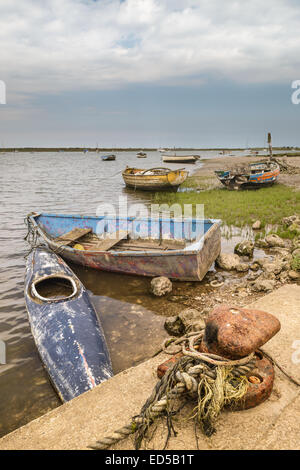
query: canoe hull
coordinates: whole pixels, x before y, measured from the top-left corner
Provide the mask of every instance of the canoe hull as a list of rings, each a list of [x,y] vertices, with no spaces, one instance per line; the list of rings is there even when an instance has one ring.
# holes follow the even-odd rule
[[[113,375],[111,362],[103,331],[87,293],[80,281],[68,267],[63,260],[54,254],[42,249],[36,249],[30,255],[27,262],[25,281],[25,298],[32,334],[42,361],[49,375],[51,382],[63,402],[68,401],[93,388]],[[65,275],[73,279],[78,291],[74,297],[67,299],[57,300],[53,302],[42,301],[33,295],[33,286],[38,279],[54,275]]]
[[[160,276],[166,276],[171,279],[185,281],[201,281],[220,253],[221,245],[220,222],[207,220],[203,221],[193,219],[192,224],[201,223],[205,226],[204,236],[195,241],[192,250],[184,249],[165,251],[125,251],[99,251],[79,250],[66,246],[58,247],[54,240],[45,234],[45,230],[52,232],[55,224],[55,234],[68,232],[72,226],[85,227],[92,227],[94,232],[97,233],[97,225],[102,224],[105,228],[106,224],[105,218],[82,217],[78,216],[54,216],[46,214],[41,216],[41,226],[38,222],[39,216],[30,216],[31,221],[50,248],[57,251],[59,248],[59,254],[66,259],[78,264],[101,270],[129,274],[153,277]],[[125,218],[117,222],[120,228],[125,229],[127,222],[129,225],[134,223],[137,230],[148,230],[148,219],[135,219],[131,221]],[[170,224],[174,229],[173,238],[176,232],[181,233],[181,223],[165,219],[162,223],[164,233],[169,234]],[[57,219],[52,222],[52,218]]]

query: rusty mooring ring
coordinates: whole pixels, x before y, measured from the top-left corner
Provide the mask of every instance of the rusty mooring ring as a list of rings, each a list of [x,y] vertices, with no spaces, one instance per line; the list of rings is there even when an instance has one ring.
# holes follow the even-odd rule
[[[256,360],[256,364],[254,369],[246,375],[249,381],[249,386],[247,392],[241,401],[237,402],[233,405],[229,405],[232,411],[238,411],[248,409],[256,406],[268,399],[272,392],[274,380],[274,368],[271,361],[264,356],[260,351],[255,351]],[[175,364],[182,355],[182,353],[176,354],[166,361],[158,366],[157,371],[158,378],[162,378],[169,368]]]

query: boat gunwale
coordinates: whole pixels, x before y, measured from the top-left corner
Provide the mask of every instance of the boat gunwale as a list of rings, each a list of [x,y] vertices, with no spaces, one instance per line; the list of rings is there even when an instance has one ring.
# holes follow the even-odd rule
[[[163,250],[159,252],[150,250],[144,251],[125,250],[123,251],[109,251],[77,250],[71,247],[64,245],[60,246],[53,241],[38,224],[35,218],[40,216],[53,217],[63,217],[83,219],[92,219],[101,220],[106,218],[109,216],[87,216],[73,215],[55,214],[39,213],[37,214],[32,214],[29,216],[37,230],[50,247],[52,246],[57,249],[57,254],[70,253],[80,253],[86,256],[104,255],[128,257],[163,256],[184,256],[197,255],[201,250],[205,240],[208,236],[210,232],[216,225],[220,227],[222,222],[220,219],[189,219],[183,218],[177,221],[183,222],[187,221],[192,223],[201,220],[205,223],[210,223],[211,227],[197,240],[191,242],[191,245],[198,245],[197,249],[190,250],[186,249],[170,250]],[[150,219],[146,217],[139,218],[128,217],[128,221],[147,221]],[[156,219],[162,221],[167,221],[171,220],[176,221],[176,219],[164,218],[158,218]]]

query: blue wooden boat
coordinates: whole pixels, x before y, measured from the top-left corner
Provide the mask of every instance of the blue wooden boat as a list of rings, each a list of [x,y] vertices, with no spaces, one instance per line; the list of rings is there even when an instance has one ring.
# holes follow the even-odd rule
[[[42,361],[49,375],[51,381],[62,401],[68,401],[91,389],[100,383],[110,378],[113,374],[111,362],[102,328],[98,321],[94,308],[83,285],[62,259],[48,250],[37,248],[32,251],[27,260],[25,283],[25,298],[31,330]]]
[[[102,270],[146,276],[166,276],[172,279],[195,281],[201,281],[219,254],[221,246],[220,221],[216,220],[199,219],[151,218],[144,218],[105,216],[94,217],[90,216],[45,214],[32,214],[28,215],[28,221],[33,230],[39,234],[50,248],[66,259],[79,264]]]
[[[116,159],[116,156],[112,154],[108,154],[110,155],[102,155],[101,157],[102,161],[111,161]]]
[[[237,167],[232,170],[216,170],[215,173],[218,178],[223,185],[232,190],[245,189],[256,189],[273,185],[277,181],[280,171],[279,165],[275,161],[269,160],[251,163],[246,167]]]

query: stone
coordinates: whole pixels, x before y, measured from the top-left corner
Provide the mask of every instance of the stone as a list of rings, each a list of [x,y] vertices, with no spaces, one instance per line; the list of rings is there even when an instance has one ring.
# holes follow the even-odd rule
[[[299,216],[297,215],[291,215],[293,216],[285,217],[283,218],[282,221],[283,224],[289,226],[294,223],[298,223],[299,225],[300,221]]]
[[[267,273],[273,273],[276,275],[280,273],[282,271],[283,267],[283,263],[278,259],[274,259],[273,261],[269,261],[265,262],[262,266],[263,271]]]
[[[273,337],[280,329],[280,322],[274,315],[260,310],[243,308],[232,305],[224,304],[215,308],[209,315],[207,319],[203,341],[203,349],[213,354],[216,354],[231,359],[238,359],[246,356],[258,349]]]
[[[151,280],[150,291],[151,291],[153,295],[160,297],[172,292],[172,283],[167,277],[161,276],[159,277],[154,278]]]
[[[289,279],[288,273],[286,271],[282,271],[280,274],[279,278],[280,282],[284,284],[285,283],[286,283]]]
[[[254,291],[259,292],[269,292],[273,290],[275,286],[275,280],[271,279],[261,279],[259,278],[253,283],[252,288]]]
[[[289,256],[290,253],[288,248],[276,247],[272,247],[270,250],[270,252],[284,257]]]
[[[289,278],[293,280],[300,280],[300,273],[293,270],[290,270],[288,273]]]
[[[239,263],[240,263],[240,259],[238,255],[236,254],[221,253],[216,260],[216,262],[220,268],[224,269],[225,270],[234,270]]]
[[[270,234],[265,237],[265,239],[269,246],[274,247],[283,247],[284,249],[285,245],[284,241],[282,238],[275,234]]]
[[[168,317],[165,321],[164,326],[167,332],[172,336],[182,336],[185,332],[185,327],[180,317],[178,316],[174,316],[172,317]]]
[[[198,331],[204,328],[205,324],[203,312],[199,312],[199,311],[195,309],[187,308],[180,313],[179,316],[185,329],[185,331]]]
[[[248,274],[247,279],[249,281],[253,281],[257,279],[260,275],[258,272],[252,272]]]
[[[266,240],[262,238],[261,238],[257,240],[256,239],[255,245],[256,247],[263,248],[268,248],[269,246]]]
[[[252,226],[252,229],[255,230],[259,230],[261,227],[261,222],[262,221],[258,220],[254,222]]]
[[[250,269],[253,271],[258,271],[260,267],[260,265],[256,262],[255,262],[250,265]]]
[[[239,272],[247,272],[249,269],[249,265],[246,263],[240,263],[236,266],[236,270]]]
[[[239,255],[242,256],[247,256],[252,257],[253,255],[254,247],[254,243],[249,240],[246,240],[242,241],[235,246],[234,252]]]

